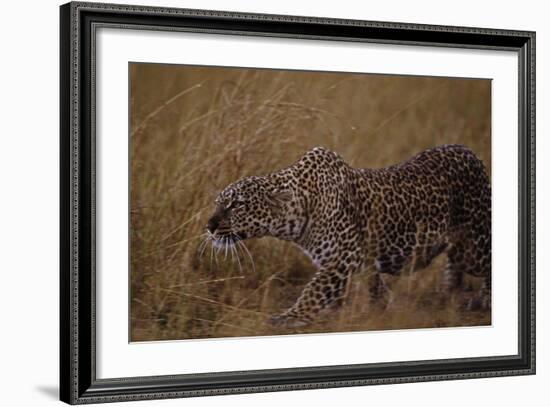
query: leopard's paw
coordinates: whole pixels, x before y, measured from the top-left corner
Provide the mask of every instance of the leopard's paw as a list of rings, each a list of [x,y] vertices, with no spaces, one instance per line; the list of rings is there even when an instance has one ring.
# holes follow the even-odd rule
[[[271,325],[275,327],[292,328],[296,328],[305,326],[310,324],[312,322],[309,320],[300,318],[296,316],[292,316],[287,314],[278,314],[280,315],[275,315],[271,317],[269,321]]]

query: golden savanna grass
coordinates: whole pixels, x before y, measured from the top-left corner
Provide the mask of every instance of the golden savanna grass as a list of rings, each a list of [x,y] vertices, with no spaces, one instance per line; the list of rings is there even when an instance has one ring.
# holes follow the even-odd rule
[[[209,247],[201,258],[197,250],[216,196],[224,187],[244,176],[265,174],[288,166],[313,146],[324,146],[337,152],[355,167],[382,167],[402,161],[427,148],[442,144],[459,143],[468,146],[483,160],[489,173],[491,164],[491,86],[488,80],[354,74],[138,64],[130,64],[131,234],[131,341],[327,332],[483,325],[490,323],[490,312],[463,311],[464,296],[445,298],[439,288],[446,255],[442,255],[426,270],[384,279],[392,293],[380,306],[369,306],[369,271],[354,276],[346,302],[341,310],[327,315],[308,327],[297,329],[274,328],[267,323],[269,316],[280,312],[292,304],[314,272],[314,267],[300,249],[289,243],[270,238],[245,241],[255,264],[241,251],[240,264],[220,253],[217,259],[212,258]],[[473,279],[469,283],[474,290],[479,283]]]

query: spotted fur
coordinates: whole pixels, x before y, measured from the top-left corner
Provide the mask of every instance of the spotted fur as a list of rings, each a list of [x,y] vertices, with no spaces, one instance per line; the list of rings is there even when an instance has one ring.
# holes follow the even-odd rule
[[[344,299],[351,274],[365,267],[371,267],[378,273],[399,274],[404,270],[426,268],[438,254],[446,252],[448,260],[445,272],[446,290],[450,291],[461,286],[464,273],[482,278],[483,284],[476,302],[486,308],[490,307],[491,279],[491,197],[490,184],[482,162],[468,148],[458,145],[446,145],[424,151],[403,163],[380,169],[357,169],[350,166],[337,154],[323,148],[314,148],[288,168],[263,176],[246,177],[226,187],[216,199],[217,209],[206,226],[216,241],[229,241],[270,236],[293,242],[308,254],[318,270],[291,307],[271,320],[277,325],[300,326],[312,322],[320,312],[337,307]],[[370,294],[375,298],[379,288],[375,283]],[[374,281],[381,281],[376,273]]]

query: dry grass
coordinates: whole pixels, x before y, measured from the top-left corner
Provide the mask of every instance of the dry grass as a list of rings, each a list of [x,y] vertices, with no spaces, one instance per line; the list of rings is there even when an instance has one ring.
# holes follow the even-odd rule
[[[288,166],[310,148],[320,145],[335,150],[351,164],[360,167],[381,167],[401,161],[426,148],[447,143],[462,143],[473,149],[490,171],[490,81],[484,80],[343,74],[131,64],[131,341],[262,335],[304,332],[324,332],[475,325],[490,324],[490,312],[461,312],[458,298],[442,298],[437,289],[446,257],[440,256],[428,270],[387,280],[394,298],[387,307],[368,307],[368,272],[355,276],[346,304],[341,311],[328,315],[309,327],[292,330],[271,327],[266,322],[269,316],[290,306],[315,269],[302,252],[290,244],[269,237],[246,242],[255,261],[255,273],[248,257],[241,256],[242,270],[231,259],[210,260],[210,252],[198,259],[197,249],[216,195],[225,186],[244,176],[262,174]]]

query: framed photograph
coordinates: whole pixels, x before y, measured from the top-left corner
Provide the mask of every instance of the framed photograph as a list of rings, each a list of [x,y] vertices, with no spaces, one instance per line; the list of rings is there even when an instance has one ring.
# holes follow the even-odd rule
[[[535,374],[535,33],[503,30],[87,3],[61,5],[61,274],[60,278],[61,400],[73,404],[516,375]]]

